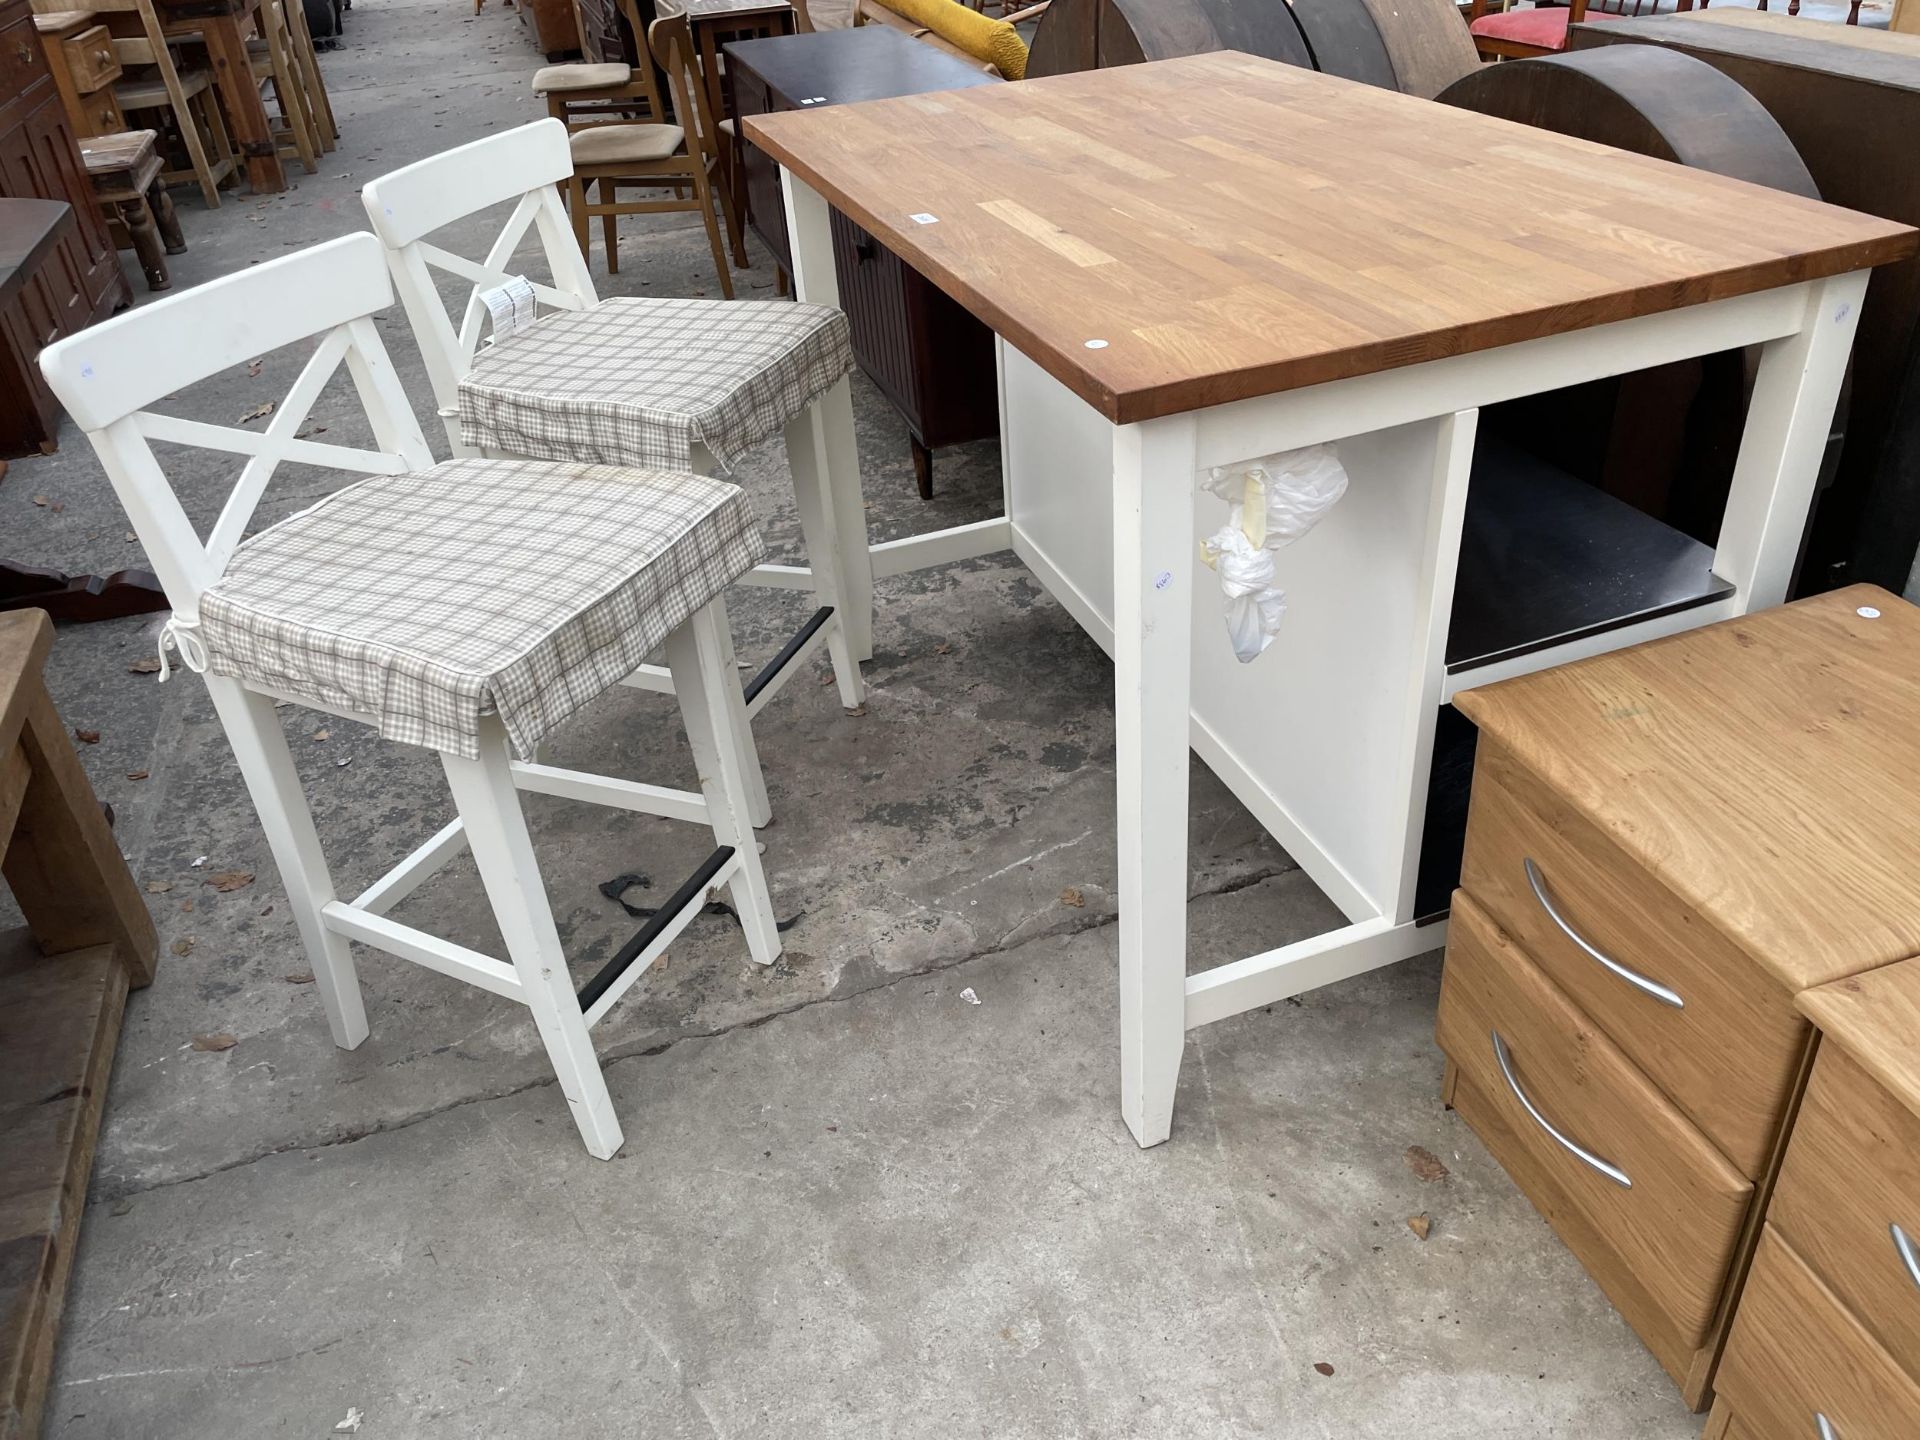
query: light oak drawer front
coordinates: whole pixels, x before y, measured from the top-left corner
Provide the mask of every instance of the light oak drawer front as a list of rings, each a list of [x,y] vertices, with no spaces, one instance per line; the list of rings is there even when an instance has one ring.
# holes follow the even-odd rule
[[[104,26],[95,26],[61,40],[61,45],[67,69],[75,90],[81,94],[87,94],[119,78],[122,72],[115,54],[108,29]]]
[[[1920,1118],[1891,1096],[1831,1040],[1824,1042],[1796,1123],[1778,1186],[1768,1212],[1769,1220],[1908,1372],[1920,1379]]]
[[[1715,1385],[1755,1440],[1911,1440],[1920,1434],[1920,1386],[1893,1360],[1769,1222],[1765,1229],[1741,1299]]]
[[[1784,987],[1620,851],[1604,834],[1483,737],[1477,759],[1461,884],[1577,1004],[1750,1179],[1764,1174],[1809,1032]]]
[[[1542,1170],[1607,1241],[1681,1341],[1696,1342],[1705,1334],[1717,1309],[1730,1259],[1751,1199],[1752,1185],[1546,977],[1464,891],[1455,896],[1437,1025],[1438,1042],[1477,1092],[1492,1099],[1505,1127],[1529,1155],[1514,1171]]]

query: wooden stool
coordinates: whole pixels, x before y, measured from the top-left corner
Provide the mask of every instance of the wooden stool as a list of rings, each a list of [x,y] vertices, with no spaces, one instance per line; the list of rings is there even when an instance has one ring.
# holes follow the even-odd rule
[[[155,132],[147,129],[86,138],[79,142],[80,152],[96,196],[112,221],[123,227],[137,256],[150,291],[168,290],[171,280],[164,255],[184,253],[186,247],[174,208],[161,180],[162,163],[158,153]]]
[[[0,869],[27,924],[0,935],[0,1151],[6,1158],[8,1204],[0,1215],[0,1248],[9,1258],[0,1279],[0,1388],[20,1435],[38,1434],[99,1124],[128,988],[148,985],[155,976],[156,930],[42,680],[41,669],[53,639],[53,626],[42,612],[0,615]]]

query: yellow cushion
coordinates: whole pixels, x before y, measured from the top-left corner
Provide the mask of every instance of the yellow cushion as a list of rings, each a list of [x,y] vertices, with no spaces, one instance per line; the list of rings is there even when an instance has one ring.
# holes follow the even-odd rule
[[[1028,48],[1015,28],[1003,20],[990,18],[954,0],[883,0],[889,9],[929,29],[968,54],[991,63],[1010,81],[1024,78]]]

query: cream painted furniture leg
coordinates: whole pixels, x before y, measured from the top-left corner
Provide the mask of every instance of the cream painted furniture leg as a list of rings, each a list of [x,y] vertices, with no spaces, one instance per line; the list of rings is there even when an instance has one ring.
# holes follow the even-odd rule
[[[1168,1139],[1185,1036],[1186,920],[1188,865],[1190,638],[1197,556],[1194,534],[1195,420],[1187,415],[1112,428],[1114,621],[1112,646],[1115,680],[1122,1115],[1140,1146],[1156,1145]]]

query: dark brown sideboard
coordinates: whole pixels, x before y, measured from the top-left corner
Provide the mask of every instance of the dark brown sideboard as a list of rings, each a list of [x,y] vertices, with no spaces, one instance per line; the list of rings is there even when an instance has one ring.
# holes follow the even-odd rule
[[[40,45],[29,0],[0,0],[0,198],[62,202],[72,207],[72,217],[50,247],[19,265],[0,307],[0,457],[53,448],[60,411],[39,375],[36,360],[39,349],[130,302],[131,292],[109,232],[97,208],[66,113]],[[39,229],[23,218],[22,235]]]
[[[862,369],[906,419],[920,494],[931,497],[933,449],[998,433],[997,383],[992,335],[984,325],[838,211],[833,216],[836,271],[856,357]],[[736,42],[725,47],[735,117],[1001,83],[997,78],[888,27],[876,25]],[[751,226],[785,272],[792,270],[778,166],[755,146],[742,146]]]
[[[1713,8],[1670,16],[1624,19],[1574,27],[1569,48],[1578,51],[1611,45],[1656,45],[1696,57],[1728,76],[1760,102],[1792,141],[1825,201],[1909,224],[1920,222],[1920,156],[1906,138],[1920,132],[1920,37],[1810,22],[1775,13]],[[1835,480],[1814,514],[1798,587],[1803,594],[1855,579],[1903,590],[1920,544],[1920,257],[1880,268],[1872,278],[1858,327],[1847,430]]]

